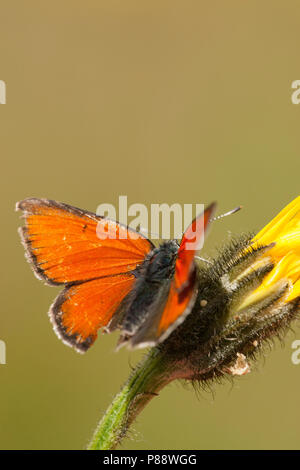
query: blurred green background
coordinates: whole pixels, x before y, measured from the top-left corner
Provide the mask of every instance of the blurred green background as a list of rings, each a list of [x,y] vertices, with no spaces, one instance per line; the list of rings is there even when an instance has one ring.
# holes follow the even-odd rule
[[[99,418],[141,354],[126,351],[114,352],[117,335],[100,337],[91,350],[83,357],[61,343],[53,332],[46,313],[58,290],[47,287],[35,279],[27,263],[17,233],[20,216],[14,212],[15,201],[31,196],[52,198],[94,211],[101,202],[117,203],[119,195],[128,195],[128,203],[206,203],[217,199],[220,213],[240,204],[244,206],[243,212],[214,224],[207,247],[208,252],[233,233],[259,229],[299,192],[300,106],[291,103],[291,82],[300,78],[299,46],[300,34],[300,5],[298,1],[167,1],[97,0],[53,2],[2,0],[0,6],[0,78],[7,84],[7,105],[0,105],[1,195],[1,299],[0,338],[7,344],[7,365],[0,365],[0,447],[4,449],[79,449],[85,447]],[[299,418],[300,367],[291,363],[291,341],[300,338],[300,329],[295,326],[295,332],[288,335],[283,349],[278,345],[252,373],[230,384],[215,385],[212,393],[197,394],[175,383],[167,388],[141,413],[123,449],[300,448]]]

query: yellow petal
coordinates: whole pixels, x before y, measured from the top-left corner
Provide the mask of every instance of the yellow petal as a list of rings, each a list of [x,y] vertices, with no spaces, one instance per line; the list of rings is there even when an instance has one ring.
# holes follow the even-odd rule
[[[287,224],[289,226],[294,223],[299,226],[300,222],[300,196],[299,196],[289,204],[268,224],[254,237],[253,241],[258,241],[262,244],[268,244],[274,242],[282,232],[286,232],[287,228]],[[292,226],[288,228],[291,230]]]
[[[270,249],[268,253],[275,265],[273,270],[267,275],[260,286],[252,295],[262,295],[264,290],[268,289],[282,279],[289,279],[293,284],[292,290],[287,299],[288,301],[300,295],[300,196],[299,196],[287,206],[265,227],[255,236],[253,240],[254,244],[265,245],[275,242],[275,246]]]

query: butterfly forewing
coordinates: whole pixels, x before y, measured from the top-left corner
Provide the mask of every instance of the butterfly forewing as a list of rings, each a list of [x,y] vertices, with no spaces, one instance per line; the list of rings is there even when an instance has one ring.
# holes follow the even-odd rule
[[[66,284],[76,282],[82,282],[100,277],[129,272],[135,269],[138,264],[142,263],[146,255],[153,247],[152,243],[142,235],[132,231],[128,228],[122,226],[116,222],[105,219],[92,213],[83,211],[74,207],[54,201],[39,199],[27,199],[18,203],[17,208],[24,212],[25,220],[25,226],[20,230],[28,257],[37,275],[51,285]],[[109,230],[113,230],[116,235],[115,239],[109,237]],[[131,238],[131,233],[134,233],[135,239]]]

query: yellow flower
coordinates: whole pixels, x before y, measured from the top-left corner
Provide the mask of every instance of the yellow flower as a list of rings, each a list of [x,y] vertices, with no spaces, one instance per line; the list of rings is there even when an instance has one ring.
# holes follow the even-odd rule
[[[273,289],[278,282],[285,280],[291,284],[284,302],[290,301],[300,295],[300,196],[299,196],[288,205],[267,225],[253,238],[253,247],[267,245],[274,243],[274,245],[266,254],[274,264],[274,268],[264,279],[260,287],[247,297],[246,301],[243,303],[243,307],[257,301]],[[254,264],[263,263],[264,258]]]

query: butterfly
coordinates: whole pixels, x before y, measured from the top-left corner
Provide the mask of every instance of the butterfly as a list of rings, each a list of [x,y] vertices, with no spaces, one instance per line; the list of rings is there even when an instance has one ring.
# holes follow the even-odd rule
[[[79,352],[86,352],[96,339],[99,330],[106,332],[120,330],[119,346],[126,344],[133,348],[153,346],[165,340],[192,310],[197,296],[197,274],[195,256],[215,210],[216,204],[212,204],[194,219],[184,233],[180,243],[176,240],[165,241],[158,248],[142,234],[125,225],[90,212],[62,203],[46,199],[29,198],[17,203],[16,209],[22,211],[26,223],[19,230],[28,261],[37,277],[52,286],[63,286],[62,290],[50,308],[49,315],[55,331],[61,340]]]

